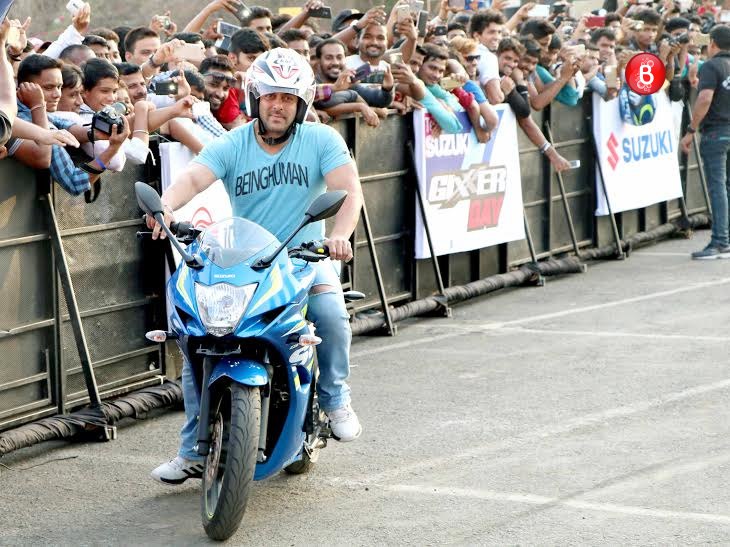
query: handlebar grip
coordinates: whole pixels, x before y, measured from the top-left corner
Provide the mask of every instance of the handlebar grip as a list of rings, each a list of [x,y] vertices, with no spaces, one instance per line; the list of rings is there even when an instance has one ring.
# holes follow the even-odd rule
[[[181,222],[177,221],[175,221],[171,223],[169,227],[171,232],[174,234],[177,234],[178,230],[180,227]]]

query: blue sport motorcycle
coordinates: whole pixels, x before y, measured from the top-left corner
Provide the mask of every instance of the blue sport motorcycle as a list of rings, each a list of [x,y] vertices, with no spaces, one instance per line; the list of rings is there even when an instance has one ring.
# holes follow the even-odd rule
[[[299,227],[282,243],[258,224],[236,217],[216,222],[201,232],[188,223],[163,224],[163,207],[158,193],[144,182],[136,182],[135,189],[140,208],[160,223],[183,260],[169,281],[167,291],[172,310],[169,319],[170,331],[150,331],[146,336],[157,343],[174,338],[191,366],[201,396],[197,453],[206,458],[202,481],[201,516],[207,536],[222,541],[234,534],[243,519],[252,481],[264,479],[282,470],[296,475],[308,471],[331,435],[326,416],[319,408],[315,389],[317,377],[314,346],[321,341],[306,318],[308,295],[316,273],[310,263],[327,259],[329,250],[315,241],[286,251],[286,246],[305,225],[336,215],[347,196],[344,190],[322,194],[312,203]],[[353,291],[344,294],[348,301],[365,296]],[[190,245],[184,250],[180,242]]]

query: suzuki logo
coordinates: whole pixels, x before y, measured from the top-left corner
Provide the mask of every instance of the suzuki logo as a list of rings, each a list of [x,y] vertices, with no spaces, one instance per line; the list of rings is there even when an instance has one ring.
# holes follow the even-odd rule
[[[617,165],[619,162],[619,156],[616,149],[618,145],[618,142],[615,136],[612,132],[607,142],[607,147],[610,153],[607,160],[612,169],[615,170]]]

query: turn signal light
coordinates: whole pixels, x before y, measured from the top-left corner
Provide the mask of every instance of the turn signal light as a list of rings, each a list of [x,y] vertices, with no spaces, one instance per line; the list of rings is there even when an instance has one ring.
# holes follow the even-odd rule
[[[146,333],[145,336],[148,340],[158,343],[164,343],[167,339],[167,335],[166,331],[160,330],[154,330]]]
[[[321,343],[322,339],[314,335],[308,334],[306,335],[301,335],[299,338],[299,344],[304,346],[317,345]]]

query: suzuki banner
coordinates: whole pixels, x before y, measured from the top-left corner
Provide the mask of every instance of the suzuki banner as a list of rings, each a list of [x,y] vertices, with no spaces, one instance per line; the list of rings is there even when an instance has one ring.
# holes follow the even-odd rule
[[[660,92],[653,95],[656,101],[656,112],[653,120],[645,125],[637,126],[624,123],[620,115],[618,99],[603,101],[597,94],[593,94],[593,128],[606,190],[613,213],[641,208],[657,203],[681,197],[682,189],[678,159],[678,135],[674,125],[675,110],[665,92]],[[608,205],[601,185],[597,183],[597,216],[608,215]],[[600,181],[600,173],[597,167],[596,180]]]
[[[515,116],[508,105],[496,106],[500,121],[488,142],[483,144],[478,142],[466,113],[457,113],[463,128],[461,132],[434,137],[431,132],[431,116],[422,110],[414,111],[415,153],[418,182],[425,204],[425,210],[436,255],[450,254],[487,247],[510,241],[524,239],[523,204]],[[417,203],[415,254],[416,259],[430,258],[430,254],[419,207]]]

